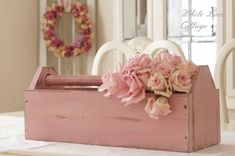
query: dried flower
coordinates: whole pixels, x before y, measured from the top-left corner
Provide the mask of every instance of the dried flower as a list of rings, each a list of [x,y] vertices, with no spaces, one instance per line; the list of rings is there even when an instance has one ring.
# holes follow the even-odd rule
[[[92,46],[92,27],[89,16],[87,6],[84,4],[80,4],[79,2],[75,2],[71,4],[71,12],[74,17],[75,17],[75,21],[77,22],[78,28],[77,32],[78,32],[80,37],[73,43],[69,45],[64,45],[64,42],[57,37],[55,29],[56,27],[57,19],[62,16],[66,6],[65,5],[67,4],[59,3],[53,3],[52,6],[48,7],[46,11],[43,16],[42,23],[43,28],[42,30],[44,39],[47,45],[49,50],[51,51],[57,56],[67,57],[78,56],[82,53],[87,53]]]
[[[157,120],[161,116],[167,115],[171,112],[170,105],[168,101],[173,92],[181,92],[188,93],[192,87],[191,80],[192,75],[196,73],[197,67],[190,61],[185,61],[180,57],[176,55],[165,52],[159,52],[154,59],[150,59],[148,55],[144,54],[138,54],[134,57],[125,65],[121,66],[120,72],[113,73],[109,72],[103,76],[102,81],[103,81],[103,85],[99,87],[99,91],[107,91],[106,96],[114,95],[121,99],[121,101],[126,103],[128,105],[133,103],[137,103],[141,101],[145,98],[145,91],[151,92],[153,96],[149,98],[145,109],[149,116]]]

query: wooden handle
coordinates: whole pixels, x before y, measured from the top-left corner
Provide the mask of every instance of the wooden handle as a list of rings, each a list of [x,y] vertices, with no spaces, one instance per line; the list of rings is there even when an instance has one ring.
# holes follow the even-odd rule
[[[100,76],[87,75],[71,76],[65,76],[51,75],[47,75],[45,79],[47,85],[52,86],[98,86],[102,85],[102,81]]]

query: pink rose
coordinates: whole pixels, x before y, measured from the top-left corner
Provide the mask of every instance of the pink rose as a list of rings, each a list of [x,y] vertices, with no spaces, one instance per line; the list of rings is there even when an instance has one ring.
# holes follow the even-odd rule
[[[123,100],[121,101],[126,103],[125,105],[127,106],[131,104],[140,102],[141,101],[145,98],[145,89],[143,83],[140,81],[135,72],[131,72],[133,73],[126,74],[123,76],[123,80],[127,85],[129,89],[127,93],[127,94],[120,98]]]
[[[158,61],[162,61],[169,62],[171,61],[171,57],[172,57],[170,53],[164,50],[165,51],[162,51],[158,53],[154,56],[154,60]]]
[[[172,112],[170,106],[168,102],[168,98],[172,95],[172,91],[184,92],[188,93],[190,90],[192,85],[191,82],[191,78],[192,74],[196,73],[197,67],[190,61],[185,61],[180,57],[176,55],[165,52],[160,52],[154,59],[150,59],[148,55],[144,54],[137,54],[134,58],[130,59],[128,64],[124,65],[120,68],[120,72],[114,72],[116,73],[109,72],[102,76],[103,84],[97,90],[101,92],[106,91],[108,92],[103,96],[107,97],[113,95],[120,99],[127,106],[134,103],[138,103],[144,99],[145,99],[145,90],[153,92],[154,96],[148,99],[148,102],[145,109],[151,118],[157,119],[161,116],[167,115]],[[77,46],[80,46],[80,43],[77,43]],[[86,46],[89,47],[89,45]]]
[[[50,47],[51,46],[57,48],[58,48],[64,45],[64,42],[61,40],[55,37],[51,39]]]
[[[172,65],[173,64],[171,64],[167,62],[161,62],[156,65],[152,66],[152,69],[153,73],[159,73],[163,75],[163,76],[167,78],[173,73],[174,69]]]
[[[126,73],[130,72],[144,69],[149,68],[150,68],[150,66],[151,60],[147,54],[137,54],[137,55],[129,60],[128,64],[122,67],[121,71],[122,73]]]
[[[43,30],[44,39],[47,40],[51,38],[51,37],[55,37],[55,31],[53,29],[45,28]]]
[[[155,55],[154,60],[158,62],[165,62],[169,63],[173,65],[173,67],[178,69],[182,67],[183,63],[182,58],[179,56],[175,54],[171,54],[168,52],[162,51],[164,52],[160,52]]]
[[[148,100],[148,102],[145,108],[145,110],[149,115],[151,118],[158,119],[160,115],[161,116],[164,116],[172,112],[170,109],[170,105],[168,103],[168,99],[164,97],[161,96],[156,99],[156,97],[150,97]]]
[[[173,54],[171,58],[171,64],[177,69],[179,69],[183,67],[183,62],[181,57],[177,55]]]
[[[191,76],[185,68],[183,68],[183,69],[175,71],[170,77],[169,80],[171,82],[173,89],[173,90],[181,92],[186,92],[187,94],[190,90],[192,85],[191,82],[191,78],[190,78]]]
[[[147,85],[147,84],[150,77],[150,69],[146,68],[147,69],[144,69],[136,71],[136,74],[137,76],[144,85],[145,88],[149,87]]]
[[[169,85],[164,77],[165,76],[163,76],[159,73],[154,74],[156,75],[152,75],[148,81],[148,87],[152,88],[150,89],[153,90],[156,95],[161,95],[166,97],[170,97],[172,93],[170,85]]]
[[[198,69],[196,65],[191,61],[190,62],[189,60],[185,62],[185,66],[190,75],[195,74],[196,73]]]
[[[107,92],[104,96],[109,97],[107,96],[114,95],[122,100],[121,101],[126,103],[126,106],[134,103],[138,103],[139,102],[145,98],[145,90],[144,86],[135,73],[135,72],[130,73],[128,74],[122,75],[119,73],[113,73],[109,72],[102,76],[102,79],[103,83],[98,89],[99,92],[107,91]]]
[[[45,12],[43,16],[44,16],[44,18],[51,21],[56,20],[57,16],[57,15],[56,11],[49,11]]]
[[[63,13],[64,9],[64,7],[62,3],[58,3],[58,5],[53,6],[53,9],[60,13]]]
[[[114,95],[118,97],[121,97],[126,95],[129,89],[129,88],[126,83],[122,80],[122,75],[121,75],[118,73],[113,73],[110,72],[106,73],[106,74],[102,76],[102,79],[103,83],[98,89],[99,92],[103,92],[103,91],[107,90],[107,93],[103,96],[109,97],[110,95]]]

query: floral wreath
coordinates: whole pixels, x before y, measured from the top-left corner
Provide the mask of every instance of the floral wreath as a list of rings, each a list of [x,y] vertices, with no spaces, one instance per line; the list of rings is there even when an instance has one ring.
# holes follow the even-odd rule
[[[67,57],[78,56],[83,53],[87,53],[90,48],[91,48],[92,44],[92,27],[89,16],[88,11],[87,5],[79,3],[80,2],[73,2],[75,3],[71,3],[71,7],[70,11],[73,17],[74,17],[77,24],[77,33],[79,33],[79,37],[73,43],[69,45],[65,45],[63,41],[57,37],[56,32],[56,28],[57,20],[62,16],[64,11],[66,7],[63,3],[56,3],[52,4],[52,6],[47,8],[46,11],[43,16],[42,25],[43,29],[42,30],[44,39],[48,47],[49,51],[53,52],[55,56],[62,57]]]

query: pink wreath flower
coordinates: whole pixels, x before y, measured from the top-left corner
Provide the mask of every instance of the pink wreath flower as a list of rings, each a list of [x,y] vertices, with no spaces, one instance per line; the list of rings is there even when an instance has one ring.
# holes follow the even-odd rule
[[[63,41],[62,41],[57,38],[52,38],[50,44],[51,47],[58,48],[62,46],[63,46],[64,42],[63,44]]]
[[[47,40],[51,38],[54,38],[55,36],[55,31],[54,31],[50,29],[43,29],[44,39]]]
[[[44,17],[46,20],[50,20],[51,21],[56,20],[57,16],[57,12],[55,11],[46,11],[48,12],[44,13]]]

